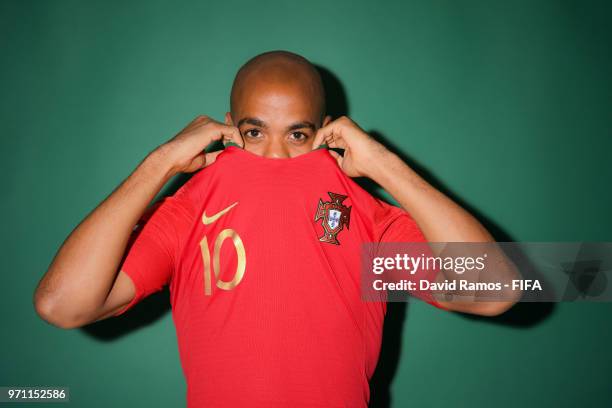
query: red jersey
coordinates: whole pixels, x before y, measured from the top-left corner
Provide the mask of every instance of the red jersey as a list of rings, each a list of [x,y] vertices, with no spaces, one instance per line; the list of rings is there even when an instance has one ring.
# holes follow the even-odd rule
[[[131,303],[114,315],[120,315],[147,296],[168,284],[182,367],[187,381],[187,407],[262,407],[281,406],[304,407],[366,407],[370,397],[369,383],[379,356],[386,302],[363,302],[360,287],[360,251],[362,242],[425,242],[423,234],[407,212],[373,197],[343,172],[326,149],[318,149],[293,158],[275,159],[262,157],[235,146],[230,146],[218,155],[214,163],[198,172],[173,195],[152,206],[137,226],[121,268],[134,282],[136,294]],[[430,295],[421,292],[417,296],[437,306]]]

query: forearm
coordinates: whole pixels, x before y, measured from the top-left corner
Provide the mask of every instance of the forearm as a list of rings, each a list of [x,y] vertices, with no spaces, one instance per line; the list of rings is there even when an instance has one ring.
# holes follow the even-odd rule
[[[433,242],[493,242],[493,238],[485,228],[470,214],[432,186],[409,167],[396,155],[386,150],[383,158],[377,160],[378,165],[374,166],[370,177],[385,189],[416,221],[428,241]]]
[[[490,233],[470,214],[428,183],[409,167],[396,155],[390,152],[385,152],[380,165],[374,168],[372,178],[394,197],[398,202],[415,219],[428,242],[496,242]],[[445,302],[445,295],[438,297],[438,302],[450,310],[483,315],[496,315],[504,312],[519,300],[520,293],[507,290],[502,290],[497,301],[482,301],[477,291],[466,297],[460,296],[458,301]],[[485,279],[503,283],[510,283],[512,279],[519,279],[520,275],[512,263],[497,246],[492,246],[488,249],[489,255],[488,262],[490,266],[484,274],[474,277],[474,282]],[[453,272],[444,271],[436,277],[439,283],[447,279],[453,280],[458,277]],[[441,254],[437,252],[440,248],[432,248],[436,256]],[[469,251],[477,248],[465,247],[464,251]],[[450,251],[460,250],[456,247],[451,247]]]
[[[118,272],[118,268],[134,226],[150,202],[172,176],[171,169],[166,163],[164,150],[159,148],[146,157],[128,177],[77,226],[63,243],[40,282],[35,292],[34,299],[37,309],[60,320],[69,321],[87,316],[103,305],[112,287]]]

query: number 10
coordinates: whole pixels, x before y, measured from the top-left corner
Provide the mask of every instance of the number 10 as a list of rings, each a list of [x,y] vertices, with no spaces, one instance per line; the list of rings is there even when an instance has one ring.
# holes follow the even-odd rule
[[[217,287],[224,290],[231,290],[237,286],[243,278],[246,266],[246,258],[244,245],[240,237],[236,231],[232,229],[225,229],[219,233],[214,242],[213,255],[213,266],[216,284]],[[220,252],[222,245],[226,238],[231,238],[237,255],[237,267],[232,281],[224,281],[219,278],[220,272]],[[205,295],[211,295],[212,290],[210,253],[208,247],[208,240],[206,235],[200,243],[204,267],[204,287]]]

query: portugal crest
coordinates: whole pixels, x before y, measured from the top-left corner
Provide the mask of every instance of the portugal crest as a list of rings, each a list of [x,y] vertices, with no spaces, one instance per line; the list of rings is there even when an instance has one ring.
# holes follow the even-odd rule
[[[351,207],[347,207],[341,203],[348,197],[343,195],[330,192],[327,192],[331,199],[331,201],[323,202],[320,198],[319,200],[318,207],[314,219],[315,222],[321,219],[324,232],[323,236],[319,237],[319,241],[339,245],[341,244],[337,239],[338,234],[344,227],[349,228],[350,214]]]

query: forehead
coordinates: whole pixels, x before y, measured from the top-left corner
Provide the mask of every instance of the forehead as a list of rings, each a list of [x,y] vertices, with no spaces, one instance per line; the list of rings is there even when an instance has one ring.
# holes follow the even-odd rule
[[[235,105],[237,117],[234,119],[239,120],[243,117],[256,117],[266,122],[287,122],[303,120],[314,121],[319,113],[314,92],[311,88],[305,84],[287,82],[283,83],[263,81],[255,81],[246,84],[237,96]]]

